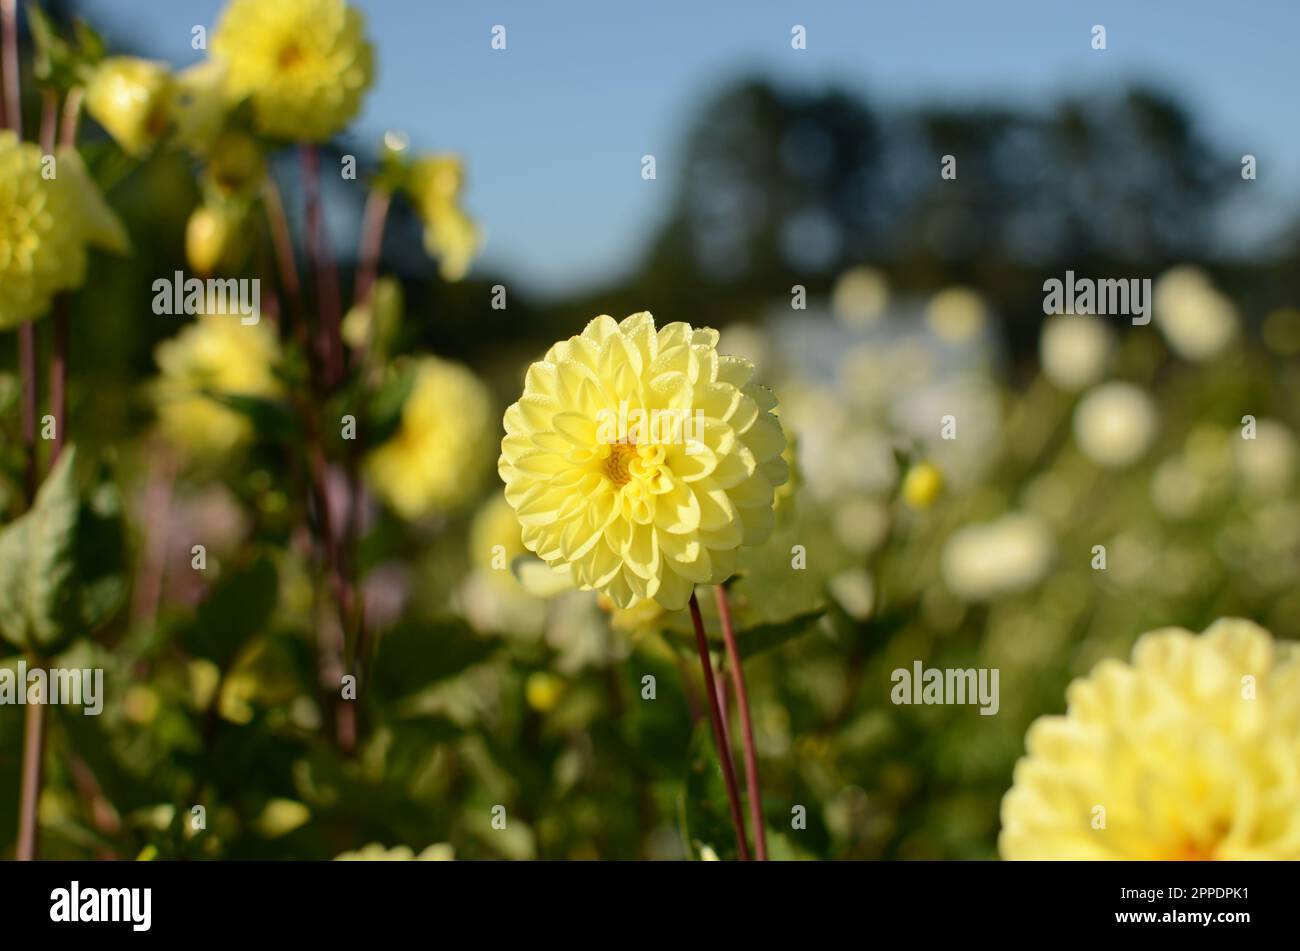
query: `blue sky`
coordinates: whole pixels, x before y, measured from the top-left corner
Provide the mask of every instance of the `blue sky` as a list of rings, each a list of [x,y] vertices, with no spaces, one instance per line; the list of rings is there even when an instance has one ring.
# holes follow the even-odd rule
[[[1225,156],[1258,155],[1260,180],[1249,185],[1224,228],[1231,236],[1257,240],[1300,209],[1300,118],[1295,107],[1300,1],[1254,0],[1246,6],[1211,0],[1006,0],[983,3],[961,0],[652,0],[352,0],[365,12],[380,71],[355,132],[367,144],[390,128],[404,130],[419,149],[460,151],[471,172],[468,205],[488,231],[487,262],[538,293],[557,293],[606,279],[632,265],[668,204],[685,124],[702,101],[728,79],[753,71],[807,87],[841,82],[884,106],[927,100],[959,105],[990,100],[1035,105],[1063,93],[1115,88],[1132,79],[1151,80],[1186,97]],[[212,25],[224,0],[82,0],[85,11],[112,39],[181,66],[197,59],[188,42],[193,24]],[[657,181],[642,181],[639,161],[646,152],[657,156]],[[1107,27],[1108,50],[1098,53],[1089,46],[1094,23]],[[807,27],[808,49],[792,50],[789,31],[795,23]],[[507,50],[489,48],[494,24],[507,27]]]

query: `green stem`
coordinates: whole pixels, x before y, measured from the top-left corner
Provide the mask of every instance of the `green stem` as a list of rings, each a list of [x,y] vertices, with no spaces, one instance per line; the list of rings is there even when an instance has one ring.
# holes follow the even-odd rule
[[[738,786],[729,746],[726,742],[719,699],[702,618],[696,594],[692,593],[689,604],[709,705],[710,719],[726,787],[732,821],[736,836],[739,858],[747,862],[750,858],[739,798]]]
[[[742,742],[746,776],[747,790],[754,833],[756,854],[759,861],[768,861],[759,777],[750,711],[742,665],[725,588],[720,585],[715,588],[717,606],[719,611],[730,671],[742,728]]]

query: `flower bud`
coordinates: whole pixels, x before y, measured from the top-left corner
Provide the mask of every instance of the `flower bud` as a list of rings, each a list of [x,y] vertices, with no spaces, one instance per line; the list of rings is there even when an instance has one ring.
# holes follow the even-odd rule
[[[193,269],[203,275],[209,275],[221,268],[232,263],[234,240],[237,234],[237,218],[226,205],[219,203],[200,205],[191,215],[186,228],[185,244],[187,260]]]
[[[86,108],[127,154],[138,156],[152,148],[167,129],[174,91],[171,77],[164,64],[132,57],[111,57],[103,61],[94,72],[86,88]]]

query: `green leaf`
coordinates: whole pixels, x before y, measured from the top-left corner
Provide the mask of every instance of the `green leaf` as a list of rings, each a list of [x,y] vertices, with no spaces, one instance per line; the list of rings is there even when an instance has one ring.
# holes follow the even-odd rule
[[[269,557],[261,556],[249,564],[223,574],[180,635],[182,642],[191,653],[211,660],[223,669],[227,668],[248,641],[265,629],[277,601],[278,581],[276,569]]]
[[[380,638],[372,674],[373,687],[381,700],[396,701],[461,672],[491,655],[497,647],[494,643],[477,637],[462,623],[452,620],[436,622],[408,622],[399,624]]]
[[[401,421],[401,411],[415,383],[415,366],[409,363],[389,374],[377,388],[368,408],[367,442],[371,445],[378,445],[390,437],[397,429]]]
[[[265,441],[276,442],[295,436],[298,432],[298,422],[290,405],[278,400],[244,394],[227,393],[205,390],[204,395],[248,419],[252,424],[259,438]]]
[[[48,654],[79,631],[80,624],[79,595],[75,562],[76,532],[80,508],[73,478],[75,448],[68,446],[38,492],[32,508],[0,532],[0,634],[16,646]]]

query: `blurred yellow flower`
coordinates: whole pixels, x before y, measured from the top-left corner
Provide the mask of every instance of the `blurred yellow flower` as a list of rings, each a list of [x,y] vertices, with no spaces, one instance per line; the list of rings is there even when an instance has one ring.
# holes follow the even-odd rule
[[[910,467],[903,481],[901,493],[904,500],[911,508],[921,510],[931,506],[943,489],[943,477],[941,472],[933,463],[921,461]]]
[[[469,533],[470,556],[473,564],[511,587],[518,587],[510,568],[512,560],[526,552],[517,516],[502,494],[494,494],[476,513],[471,523]]]
[[[113,138],[128,155],[139,156],[153,147],[167,130],[173,111],[174,86],[171,75],[165,64],[128,56],[106,58],[97,66],[86,84],[85,103],[87,111]]]
[[[244,247],[239,231],[243,217],[231,203],[216,201],[198,206],[191,214],[187,222],[185,237],[186,260],[199,275],[210,275],[231,265]]]
[[[0,330],[10,329],[20,323],[43,315],[55,294],[77,287],[85,280],[88,244],[122,252],[128,247],[125,231],[103,200],[75,150],[62,149],[48,162],[35,144],[20,142],[11,130],[0,132]]]
[[[410,170],[407,187],[425,228],[424,241],[426,252],[439,261],[441,274],[447,281],[457,281],[464,277],[481,244],[481,236],[477,227],[458,205],[464,182],[463,166],[459,158],[451,155],[435,155],[416,161]]]
[[[1123,468],[1137,461],[1148,449],[1155,436],[1157,425],[1156,411],[1150,397],[1138,386],[1125,382],[1110,382],[1094,388],[1080,401],[1074,413],[1073,426],[1076,442],[1084,454],[1097,465],[1108,468]]]
[[[416,364],[413,386],[403,406],[399,428],[393,436],[369,454],[365,470],[375,490],[398,515],[409,520],[459,506],[473,497],[490,456],[491,400],[482,382],[465,366],[432,357],[423,357]]]
[[[200,459],[212,459],[244,445],[253,434],[250,420],[205,393],[271,397],[281,390],[273,371],[280,355],[275,329],[267,322],[246,325],[236,316],[213,314],[200,317],[174,337],[157,345],[154,356],[162,374],[153,388],[161,430],[169,441]]]
[[[1067,689],[1067,714],[1040,718],[1027,732],[1027,756],[1016,765],[1013,786],[1003,799],[999,849],[1005,859],[1232,860],[1300,860],[1300,651],[1294,644],[1276,643],[1266,630],[1247,620],[1223,619],[1198,636],[1176,627],[1146,633],[1134,647],[1132,664],[1108,659]]]
[[[734,572],[738,548],[763,542],[774,528],[773,489],[786,481],[785,444],[771,392],[751,381],[754,369],[749,361],[717,353],[718,332],[678,322],[656,329],[652,315],[642,312],[618,322],[603,314],[590,322],[582,334],[558,343],[528,369],[522,398],[508,409],[498,471],[506,485],[506,497],[519,516],[525,545],[558,572],[569,573],[578,588],[603,592],[620,608],[651,598],[670,611],[684,607],[696,584],[719,584]]]
[[[358,850],[342,853],[335,857],[334,861],[453,861],[455,856],[454,847],[449,843],[437,843],[429,846],[417,856],[409,846],[399,846],[389,849],[378,843],[372,843]]]
[[[527,677],[525,685],[525,696],[528,706],[537,712],[545,714],[554,709],[565,692],[565,681],[554,674],[544,671],[535,671]]]
[[[212,56],[226,66],[226,92],[235,99],[251,98],[257,130],[275,137],[320,143],[343,129],[356,114],[373,77],[372,49],[365,37],[363,15],[341,0],[232,0],[223,13],[212,40]]]

